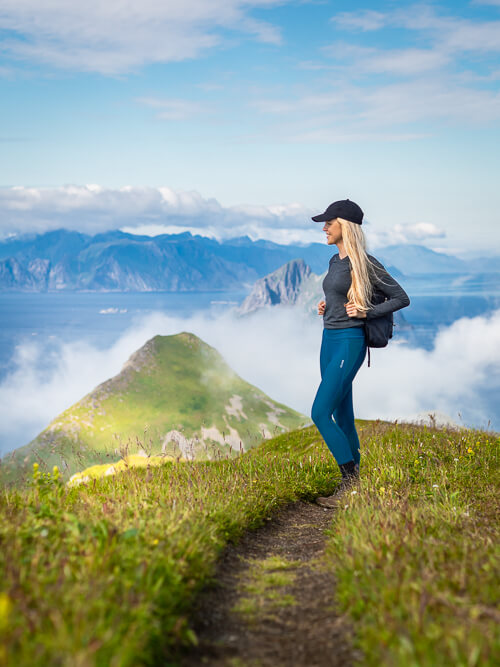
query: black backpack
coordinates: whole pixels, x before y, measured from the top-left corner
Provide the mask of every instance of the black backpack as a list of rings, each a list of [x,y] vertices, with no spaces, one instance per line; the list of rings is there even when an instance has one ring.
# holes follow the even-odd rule
[[[370,347],[375,348],[381,348],[386,346],[393,335],[393,329],[394,325],[393,316],[393,312],[391,312],[376,318],[370,319],[365,319],[364,323],[365,335],[368,351],[368,366],[370,366]],[[375,288],[372,299],[372,305],[376,305],[385,301],[387,297]]]

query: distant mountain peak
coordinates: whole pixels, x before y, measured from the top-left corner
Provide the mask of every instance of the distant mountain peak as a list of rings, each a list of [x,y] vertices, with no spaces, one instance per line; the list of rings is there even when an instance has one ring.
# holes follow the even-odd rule
[[[312,273],[311,268],[301,258],[290,261],[270,274],[256,281],[252,290],[238,309],[239,314],[247,314],[262,307],[280,304],[287,304],[292,305],[296,302],[304,282],[310,277]]]
[[[0,240],[0,291],[29,291],[33,292],[74,291],[108,291],[125,292],[239,290],[299,257],[318,275],[326,269],[333,250],[323,242],[298,245],[283,245],[262,239],[253,241],[247,236],[220,241],[185,231],[178,234],[162,234],[154,237],[128,233],[117,229],[105,231],[92,236],[62,227],[44,233],[23,235]],[[496,258],[467,261],[414,244],[400,244],[378,249],[374,254],[388,268],[393,268],[395,276],[481,272],[498,272]]]

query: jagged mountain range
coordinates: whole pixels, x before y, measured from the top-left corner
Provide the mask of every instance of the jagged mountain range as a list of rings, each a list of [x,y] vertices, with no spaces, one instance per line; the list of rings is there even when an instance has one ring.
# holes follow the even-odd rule
[[[200,291],[240,289],[303,253],[310,266],[321,266],[328,261],[329,250],[320,243],[301,248],[276,244],[267,241],[252,241],[246,236],[222,242],[189,233],[148,237],[113,231],[92,236],[62,229],[43,234],[27,236],[0,242],[0,290],[47,291]]]
[[[221,242],[187,232],[180,234],[165,234],[153,237],[134,235],[116,230],[92,236],[63,229],[39,234],[31,234],[7,239],[0,242],[0,291],[12,290],[25,291],[202,291],[240,289],[251,284],[294,259],[302,259],[317,273],[323,272],[332,254],[332,249],[323,243],[312,243],[308,245],[282,245],[263,240],[253,241],[248,237],[240,237]],[[498,262],[494,259],[465,261],[418,245],[396,245],[375,251],[376,255],[395,276],[416,275],[429,272],[443,274],[498,271]]]

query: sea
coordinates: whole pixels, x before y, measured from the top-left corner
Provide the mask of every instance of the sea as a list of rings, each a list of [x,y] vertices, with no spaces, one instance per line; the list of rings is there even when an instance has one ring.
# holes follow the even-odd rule
[[[12,362],[16,347],[31,339],[47,343],[56,338],[64,343],[83,339],[99,349],[106,349],[116,341],[124,331],[141,317],[154,312],[159,312],[185,318],[197,312],[209,312],[214,316],[241,303],[248,293],[249,289],[234,291],[190,292],[53,292],[43,293],[9,292],[0,293],[0,380],[12,370]],[[463,317],[471,318],[487,314],[500,307],[500,288],[492,289],[485,293],[474,289],[473,285],[466,290],[452,287],[446,291],[440,275],[438,281],[428,277],[424,280],[409,280],[403,284],[411,299],[410,306],[401,311],[404,321],[397,325],[396,333],[412,346],[432,350],[437,332]]]
[[[10,393],[9,405],[22,405],[26,392],[31,390],[28,377],[25,384],[10,381],[19,363],[19,350],[24,354],[24,369],[30,366],[26,362],[30,342],[36,341],[44,352],[42,363],[46,363],[49,377],[54,359],[51,348],[58,354],[62,343],[86,342],[98,350],[107,350],[128,330],[150,314],[158,312],[186,319],[196,313],[203,313],[214,317],[238,306],[248,294],[249,289],[235,291],[193,292],[97,292],[55,292],[43,293],[9,292],[0,293],[0,391]],[[470,287],[459,290],[456,285],[451,289],[443,291],[446,286],[441,280],[440,292],[436,293],[437,282],[429,278],[427,286],[423,280],[402,283],[410,296],[411,304],[401,312],[404,318],[395,329],[395,341],[402,342],[411,347],[432,350],[438,332],[460,319],[487,315],[500,308],[500,290],[491,289],[487,293]],[[26,443],[40,431],[61,410],[56,410],[53,414],[49,411],[31,419],[26,415],[27,431],[0,426],[0,455]],[[486,379],[480,400],[491,420],[491,429],[500,430],[500,383],[492,376]],[[5,406],[4,419],[9,418],[12,409]],[[37,361],[37,374],[41,371],[39,355]],[[492,359],[492,368],[499,363],[499,359]],[[484,425],[464,422],[468,425],[484,427]],[[458,360],[462,351],[456,350]],[[15,419],[19,421],[24,417],[17,415]],[[20,397],[11,395],[17,391]]]
[[[37,293],[16,292],[0,293],[0,380],[11,371],[16,347],[31,340],[47,343],[56,338],[63,343],[82,339],[99,349],[107,349],[135,322],[142,317],[155,311],[186,318],[196,312],[210,312],[214,315],[237,305],[245,298],[247,290],[219,292],[133,292],[127,293],[105,292],[59,292]]]

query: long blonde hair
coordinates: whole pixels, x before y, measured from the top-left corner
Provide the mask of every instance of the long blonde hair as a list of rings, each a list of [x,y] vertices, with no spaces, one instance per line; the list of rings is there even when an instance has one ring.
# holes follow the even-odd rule
[[[341,218],[337,218],[342,230],[342,236],[344,247],[349,257],[351,268],[351,286],[348,291],[347,296],[350,302],[353,303],[358,311],[365,312],[369,310],[371,301],[373,294],[373,285],[376,279],[375,266],[372,261],[368,258],[366,250],[366,241],[364,233],[360,225]]]

